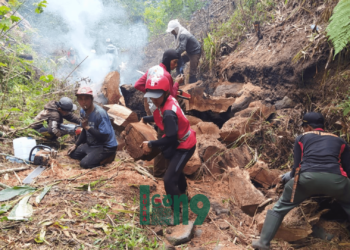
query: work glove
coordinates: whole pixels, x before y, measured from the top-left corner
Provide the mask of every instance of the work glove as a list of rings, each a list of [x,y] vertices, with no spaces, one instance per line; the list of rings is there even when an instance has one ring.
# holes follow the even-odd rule
[[[291,181],[292,176],[291,178],[291,171],[288,172],[282,175],[282,182],[287,183],[290,179]]]

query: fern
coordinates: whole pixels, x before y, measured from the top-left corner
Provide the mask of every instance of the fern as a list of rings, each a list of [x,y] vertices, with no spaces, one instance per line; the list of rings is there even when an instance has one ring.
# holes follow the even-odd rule
[[[334,9],[333,14],[330,19],[330,23],[327,28],[326,30],[329,37],[329,40],[331,40],[333,44],[335,49],[335,53],[334,56],[338,54],[350,41],[350,0],[340,0],[336,7]]]

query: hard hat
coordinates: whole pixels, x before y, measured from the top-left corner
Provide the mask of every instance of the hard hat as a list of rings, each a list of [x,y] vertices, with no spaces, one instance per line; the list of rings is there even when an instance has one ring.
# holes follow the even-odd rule
[[[163,76],[162,78],[155,77],[148,79],[146,83],[146,95],[145,93],[144,97],[154,98],[158,98],[161,97],[164,93],[165,92],[169,90],[170,86],[170,84],[168,78]]]
[[[71,99],[67,97],[62,97],[58,103],[57,102],[57,106],[63,110],[64,111],[66,111],[70,112],[77,109],[77,106],[74,104],[73,103]]]
[[[173,20],[169,21],[167,30],[165,31],[167,32],[171,32],[176,28],[180,26],[180,22],[179,24],[178,19]]]
[[[91,87],[87,86],[83,86],[81,87],[80,87],[75,95],[77,96],[78,95],[89,95],[93,96],[93,89],[92,91]]]

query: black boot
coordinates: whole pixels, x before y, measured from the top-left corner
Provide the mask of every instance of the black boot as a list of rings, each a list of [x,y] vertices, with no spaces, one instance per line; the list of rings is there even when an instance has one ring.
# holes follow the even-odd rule
[[[278,213],[272,210],[268,210],[263,227],[261,233],[260,238],[259,240],[255,240],[252,242],[252,246],[254,249],[265,250],[269,250],[270,248],[270,242],[274,237],[283,219],[283,216],[282,216]]]

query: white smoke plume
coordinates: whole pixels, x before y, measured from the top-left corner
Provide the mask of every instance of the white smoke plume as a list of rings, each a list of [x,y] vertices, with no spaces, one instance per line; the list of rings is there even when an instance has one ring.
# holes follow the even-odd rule
[[[48,0],[48,4],[43,13],[34,17],[28,15],[28,19],[37,30],[40,37],[40,44],[44,41],[45,45],[39,48],[41,53],[52,57],[54,51],[68,51],[72,47],[76,55],[76,64],[80,63],[86,56],[89,56],[81,65],[74,75],[75,79],[82,77],[89,77],[94,87],[94,92],[100,90],[104,77],[112,70],[116,70],[120,72],[121,76],[121,85],[126,84],[133,84],[140,76],[136,71],[140,66],[142,62],[143,49],[147,42],[148,36],[147,28],[142,22],[136,23],[131,23],[126,12],[116,1],[110,0]],[[73,68],[65,66],[59,66],[58,76],[64,78]],[[106,39],[110,39],[116,50],[114,55],[106,53],[107,49],[107,44]],[[25,12],[23,17],[27,18]]]

